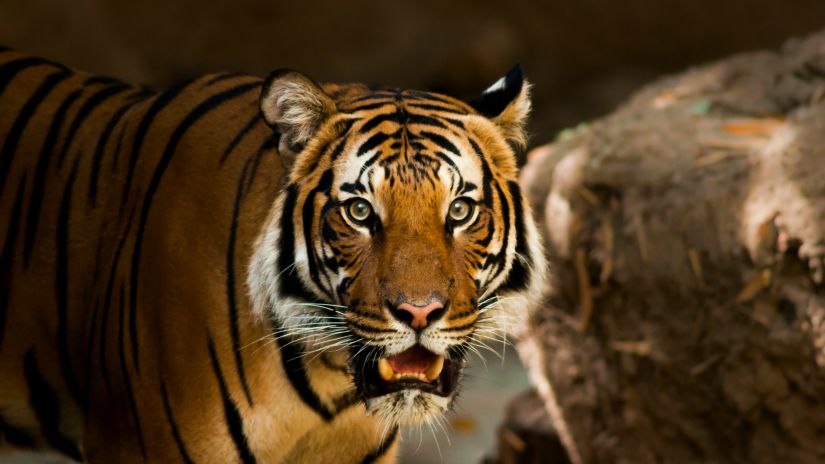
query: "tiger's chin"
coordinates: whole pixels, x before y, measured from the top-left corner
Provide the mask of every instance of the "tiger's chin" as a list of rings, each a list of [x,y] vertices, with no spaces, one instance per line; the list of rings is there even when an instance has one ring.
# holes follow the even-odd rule
[[[414,346],[396,355],[377,358],[366,355],[357,355],[350,358],[350,367],[358,390],[363,398],[368,412],[393,425],[419,425],[430,421],[444,413],[449,409],[458,389],[465,362],[464,358],[454,356],[446,357],[436,355],[420,345]]]

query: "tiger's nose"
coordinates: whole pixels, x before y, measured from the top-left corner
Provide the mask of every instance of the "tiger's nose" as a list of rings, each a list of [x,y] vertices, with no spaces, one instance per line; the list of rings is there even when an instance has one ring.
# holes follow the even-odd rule
[[[436,301],[423,306],[418,306],[408,303],[401,303],[396,306],[393,311],[394,316],[414,329],[419,330],[426,328],[429,324],[442,316],[446,308],[443,303]]]

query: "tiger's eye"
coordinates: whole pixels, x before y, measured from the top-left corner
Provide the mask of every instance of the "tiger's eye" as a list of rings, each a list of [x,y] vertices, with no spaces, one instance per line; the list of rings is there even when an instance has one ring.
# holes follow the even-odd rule
[[[372,209],[370,203],[365,200],[361,199],[357,199],[349,203],[347,210],[348,213],[351,218],[352,219],[357,222],[362,222],[368,219],[372,214]]]
[[[467,220],[470,216],[472,212],[472,206],[468,200],[464,199],[456,199],[450,204],[448,215],[450,220],[457,222],[462,222]]]

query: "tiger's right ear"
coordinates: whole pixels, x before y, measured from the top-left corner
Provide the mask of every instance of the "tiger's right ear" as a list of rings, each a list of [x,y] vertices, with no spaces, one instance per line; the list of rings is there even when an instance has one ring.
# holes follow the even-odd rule
[[[524,148],[527,143],[527,136],[525,132],[525,126],[531,109],[530,92],[530,84],[524,79],[521,66],[516,64],[507,74],[485,90],[482,94],[468,103],[481,114],[487,117],[499,127],[507,140],[515,147]]]
[[[321,87],[311,79],[299,72],[286,69],[281,69],[274,72],[267,78],[262,87],[260,99],[260,110],[266,123],[281,135],[279,146],[282,152],[288,151],[295,155],[302,150],[304,146],[314,135],[323,122],[336,112],[336,106],[331,97],[325,93]]]

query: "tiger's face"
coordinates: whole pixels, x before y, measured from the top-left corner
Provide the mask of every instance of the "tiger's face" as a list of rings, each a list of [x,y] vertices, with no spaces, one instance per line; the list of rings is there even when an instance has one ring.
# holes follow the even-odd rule
[[[262,90],[261,107],[265,119],[280,135],[281,152],[295,156],[289,179],[255,248],[248,281],[257,311],[274,320],[279,336],[286,336],[309,352],[327,352],[345,363],[368,410],[394,424],[423,423],[448,409],[458,389],[467,351],[477,350],[480,344],[503,337],[527,317],[527,310],[541,289],[544,266],[543,254],[531,215],[518,186],[514,146],[524,142],[523,125],[529,109],[528,88],[518,67],[469,104],[445,96],[416,91],[372,90],[359,86],[327,87],[328,93],[302,75],[292,72],[273,73]]]

